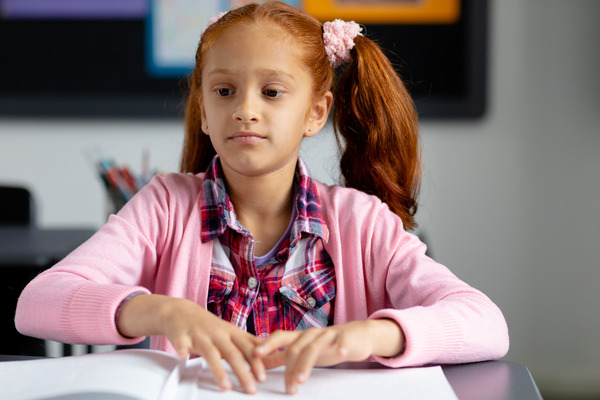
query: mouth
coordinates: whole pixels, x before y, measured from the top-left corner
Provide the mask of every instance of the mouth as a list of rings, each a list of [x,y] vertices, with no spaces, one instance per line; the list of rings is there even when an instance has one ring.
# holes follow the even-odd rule
[[[248,143],[248,144],[260,142],[260,141],[265,140],[265,137],[256,133],[252,132],[241,131],[236,133],[229,138],[229,140],[240,143]]]

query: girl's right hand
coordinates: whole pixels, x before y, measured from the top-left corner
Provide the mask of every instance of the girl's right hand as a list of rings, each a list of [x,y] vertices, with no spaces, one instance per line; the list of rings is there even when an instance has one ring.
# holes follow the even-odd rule
[[[184,358],[191,354],[202,356],[206,361],[218,386],[223,390],[229,390],[232,386],[227,373],[221,364],[221,359],[225,359],[231,367],[246,393],[252,394],[257,392],[256,380],[262,382],[266,379],[265,368],[262,359],[254,355],[254,349],[262,340],[221,319],[190,300],[159,295],[140,294],[127,301],[119,312],[117,323],[118,330],[123,336],[134,337],[156,335],[164,335],[170,340],[180,357]]]

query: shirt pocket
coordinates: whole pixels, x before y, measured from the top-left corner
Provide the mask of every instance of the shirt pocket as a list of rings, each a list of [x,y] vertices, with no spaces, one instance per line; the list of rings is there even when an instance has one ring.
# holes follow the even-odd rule
[[[282,303],[284,315],[284,329],[288,330],[303,329],[314,327],[318,328],[328,326],[333,318],[334,301],[336,292],[336,285],[334,267],[309,273],[292,282],[281,286],[279,292],[282,297]]]
[[[235,283],[235,280],[228,276],[223,276],[211,273],[208,293],[207,306],[208,310],[219,317],[223,317],[223,314],[227,306],[228,301],[233,291]]]

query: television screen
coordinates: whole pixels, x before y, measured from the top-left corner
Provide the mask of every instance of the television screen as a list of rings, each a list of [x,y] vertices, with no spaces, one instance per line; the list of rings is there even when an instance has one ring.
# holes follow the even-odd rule
[[[181,118],[185,107],[186,77],[193,67],[195,51],[202,30],[210,18],[227,9],[239,5],[244,0],[51,0],[0,0],[0,48],[4,56],[0,68],[0,116],[117,117]],[[337,16],[363,23],[367,35],[382,46],[411,91],[421,118],[477,118],[485,113],[486,75],[486,40],[487,2],[482,0],[391,0],[374,2],[367,0],[298,0],[287,2],[304,8],[323,21]]]

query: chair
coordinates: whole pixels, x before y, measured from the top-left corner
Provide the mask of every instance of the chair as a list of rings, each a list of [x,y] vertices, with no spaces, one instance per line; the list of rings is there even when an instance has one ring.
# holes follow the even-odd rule
[[[25,271],[20,266],[3,266],[0,270],[0,327],[3,333],[3,339],[0,343],[0,353],[5,354],[45,356],[44,344],[41,340],[24,336],[17,332],[14,326],[14,314],[18,297],[22,289],[35,276],[30,272]],[[33,197],[27,188],[14,186],[0,186],[0,227],[35,227],[35,206]]]
[[[9,186],[0,186],[0,226],[7,225],[17,225],[30,226],[35,225],[35,207],[33,198],[29,190],[23,187]]]

